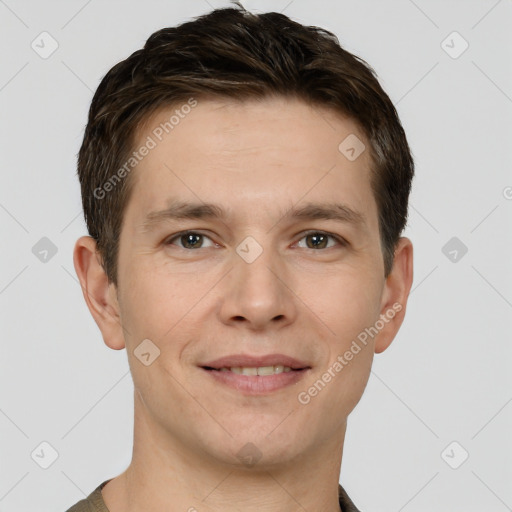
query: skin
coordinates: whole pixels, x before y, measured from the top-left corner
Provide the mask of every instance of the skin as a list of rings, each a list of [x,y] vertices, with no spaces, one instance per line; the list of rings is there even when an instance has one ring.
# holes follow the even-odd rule
[[[413,277],[413,253],[411,240],[400,238],[391,274],[386,279],[378,229],[377,206],[370,187],[370,158],[368,149],[351,162],[337,148],[350,133],[365,140],[354,122],[328,109],[313,108],[298,100],[275,98],[260,101],[202,100],[133,170],[134,190],[126,209],[120,240],[117,288],[107,280],[91,237],[81,237],[75,245],[74,262],[86,301],[108,347],[117,350],[126,348],[134,385],[134,445],[131,465],[103,488],[104,499],[111,512],[149,510],[218,511],[339,511],[337,491],[348,415],[360,400],[368,379],[374,354],[386,350],[402,324]],[[312,367],[300,382],[264,396],[249,396],[217,383],[197,364],[236,353],[256,355],[283,353],[307,362]],[[402,308],[307,405],[299,403],[297,394],[308,389],[351,345],[358,335],[397,304]],[[147,213],[165,208],[170,198],[184,201],[216,203],[228,211],[227,219],[167,220],[149,229],[143,225]],[[342,203],[361,213],[367,221],[362,227],[334,220],[292,220],[283,215],[290,209],[308,203]],[[241,258],[235,248],[249,235],[264,249],[252,264]],[[161,354],[147,367],[133,353],[143,339],[151,339]],[[172,115],[172,109],[157,112],[139,133],[140,146],[154,127]],[[342,246],[334,237],[316,249],[306,230],[331,233],[349,242]],[[186,229],[199,231],[198,248],[186,248],[174,234]],[[236,455],[249,442],[260,458],[250,467]]]

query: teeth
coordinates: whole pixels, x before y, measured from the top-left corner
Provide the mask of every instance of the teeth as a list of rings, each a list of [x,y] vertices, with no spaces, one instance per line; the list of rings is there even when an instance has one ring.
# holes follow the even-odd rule
[[[275,373],[275,370],[273,366],[269,366],[265,367],[259,367],[256,369],[258,375],[271,375]]]
[[[220,371],[230,371],[236,374],[241,374],[250,376],[254,376],[258,375],[261,376],[272,375],[292,371],[290,367],[285,366],[281,365],[274,365],[276,366],[256,367],[241,367],[221,368]]]

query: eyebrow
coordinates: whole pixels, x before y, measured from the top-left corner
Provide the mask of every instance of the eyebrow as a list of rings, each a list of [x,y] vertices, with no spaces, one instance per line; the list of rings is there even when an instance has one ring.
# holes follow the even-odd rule
[[[163,222],[171,220],[194,219],[213,219],[226,220],[228,216],[226,211],[219,205],[211,203],[189,203],[176,200],[171,202],[166,209],[149,212],[141,225],[144,230],[150,230]],[[337,203],[308,203],[299,208],[295,207],[281,216],[280,219],[315,220],[333,220],[353,225],[357,227],[366,227],[366,219],[363,214],[346,205]]]

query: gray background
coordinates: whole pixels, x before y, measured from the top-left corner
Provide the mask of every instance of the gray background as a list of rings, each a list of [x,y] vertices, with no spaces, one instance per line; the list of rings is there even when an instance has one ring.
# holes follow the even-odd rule
[[[511,115],[512,111],[512,4],[511,0],[449,1],[333,1],[277,0],[243,2],[252,11],[278,10],[305,24],[322,26],[336,33],[345,48],[365,58],[374,68],[401,115],[417,164],[407,235],[415,245],[415,277],[405,323],[389,350],[377,356],[366,392],[349,420],[340,480],[362,512],[512,510],[512,386],[510,330],[512,299],[511,245],[512,231]],[[1,160],[0,221],[2,237],[0,276],[1,345],[0,372],[0,512],[64,510],[105,480],[122,472],[130,462],[133,430],[132,384],[125,353],[107,349],[85,305],[72,263],[73,242],[85,233],[75,166],[91,96],[107,69],[140,47],[152,32],[229,3],[210,0],[125,2],[109,0],[35,1],[0,0],[0,122]],[[52,41],[42,33],[46,30],[59,45],[53,54],[44,59],[30,47],[33,40],[41,52],[50,50]],[[40,443],[48,442],[59,455],[52,465],[52,448]]]

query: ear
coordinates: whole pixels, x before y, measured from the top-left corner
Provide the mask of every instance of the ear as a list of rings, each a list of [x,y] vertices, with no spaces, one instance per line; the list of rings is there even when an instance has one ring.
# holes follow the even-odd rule
[[[105,344],[115,350],[124,349],[125,343],[120,318],[117,290],[114,284],[109,282],[100,257],[95,240],[89,236],[83,236],[76,241],[73,259],[75,270],[79,279],[84,298],[91,313],[102,334]]]
[[[401,237],[397,244],[394,255],[393,267],[385,282],[382,296],[380,317],[385,325],[379,332],[376,338],[375,349],[375,353],[380,353],[387,349],[395,337],[402,323],[405,316],[406,307],[413,279],[413,248],[412,243],[407,237]]]

